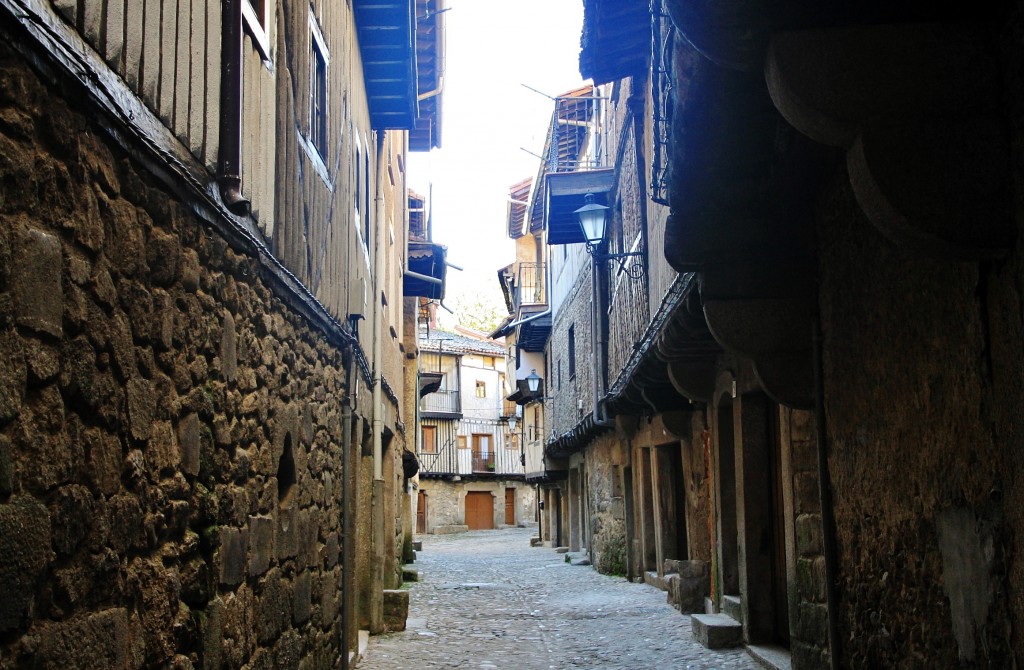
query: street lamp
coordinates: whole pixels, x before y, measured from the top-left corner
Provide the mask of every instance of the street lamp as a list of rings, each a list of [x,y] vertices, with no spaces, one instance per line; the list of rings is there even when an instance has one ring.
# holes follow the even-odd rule
[[[526,377],[527,387],[531,394],[535,394],[538,392],[542,378],[537,374],[535,369],[531,369],[531,374]]]
[[[517,417],[513,415],[508,418],[507,422],[510,433],[515,433],[515,430],[517,422]]]
[[[584,196],[584,205],[574,211],[578,218],[586,243],[587,252],[591,254],[595,261],[613,260],[619,260],[620,268],[633,278],[643,277],[644,271],[642,260],[643,252],[639,251],[618,253],[600,253],[599,248],[604,243],[607,230],[607,212],[610,208],[596,203],[594,194],[589,193]],[[641,257],[628,266],[622,259],[631,257]]]

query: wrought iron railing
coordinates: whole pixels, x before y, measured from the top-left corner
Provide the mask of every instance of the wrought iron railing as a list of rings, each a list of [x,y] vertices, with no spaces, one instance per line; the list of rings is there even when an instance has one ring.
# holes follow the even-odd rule
[[[495,453],[480,453],[474,452],[472,459],[472,469],[474,473],[495,472]]]
[[[420,401],[420,412],[426,412],[456,414],[461,413],[461,405],[460,392],[456,390],[441,390],[424,396]]]

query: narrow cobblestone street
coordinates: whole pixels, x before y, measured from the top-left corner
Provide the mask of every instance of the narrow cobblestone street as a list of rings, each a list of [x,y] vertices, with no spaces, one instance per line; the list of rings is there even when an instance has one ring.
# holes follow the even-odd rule
[[[710,651],[693,641],[689,620],[665,602],[665,594],[653,587],[599,574],[589,566],[572,566],[551,549],[528,546],[533,529],[507,529],[438,536],[421,536],[424,545],[415,562],[421,581],[412,585],[407,631],[373,637],[358,670],[392,670],[454,667],[528,670],[612,668],[627,669],[751,669],[760,667],[742,650]]]

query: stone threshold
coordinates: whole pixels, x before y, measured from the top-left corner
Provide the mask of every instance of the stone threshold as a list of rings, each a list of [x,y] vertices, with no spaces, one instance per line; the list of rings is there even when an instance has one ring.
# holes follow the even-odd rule
[[[783,647],[776,645],[746,645],[746,648],[751,657],[767,670],[792,670],[791,654],[789,650]]]

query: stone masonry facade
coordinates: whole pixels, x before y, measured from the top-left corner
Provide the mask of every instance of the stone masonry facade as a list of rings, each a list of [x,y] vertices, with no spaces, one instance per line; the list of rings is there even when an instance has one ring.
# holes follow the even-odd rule
[[[233,250],[103,136],[102,131],[51,89],[16,55],[2,46],[0,56],[0,374],[0,668],[335,668],[340,651],[341,398],[345,380],[341,351],[273,293],[257,262]]]

